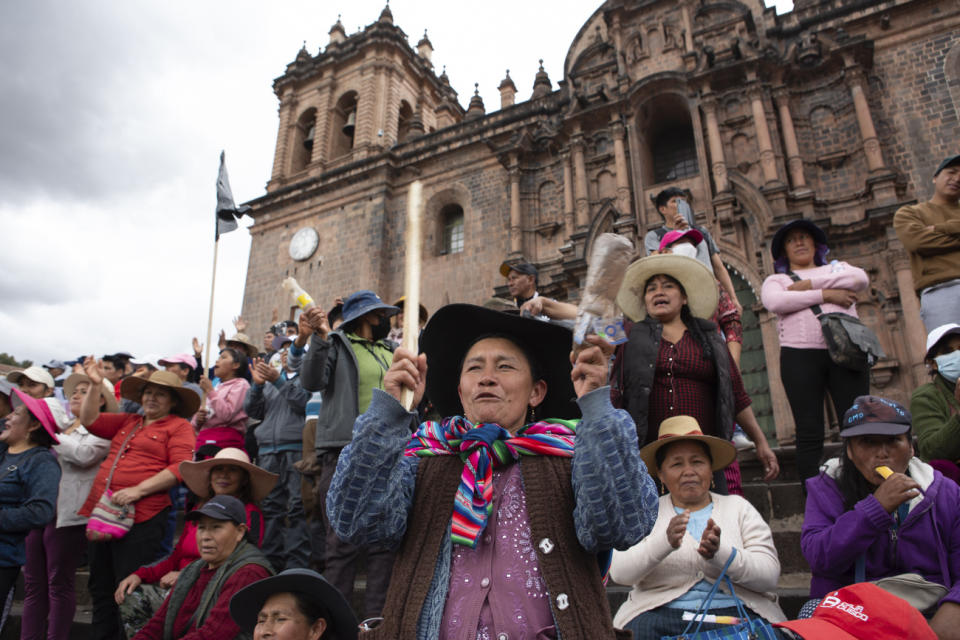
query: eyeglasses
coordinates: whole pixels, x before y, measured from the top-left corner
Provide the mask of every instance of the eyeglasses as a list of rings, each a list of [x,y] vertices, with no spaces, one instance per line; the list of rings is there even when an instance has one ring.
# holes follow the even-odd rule
[[[358,629],[362,632],[371,631],[376,628],[384,621],[384,617],[373,617],[364,620],[358,624]]]

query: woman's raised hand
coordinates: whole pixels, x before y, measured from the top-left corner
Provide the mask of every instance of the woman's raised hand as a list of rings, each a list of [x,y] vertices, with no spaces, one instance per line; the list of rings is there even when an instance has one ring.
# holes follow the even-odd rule
[[[668,541],[672,548],[676,549],[680,547],[690,518],[690,511],[686,510],[682,513],[674,516],[670,521],[667,528],[666,533]]]
[[[579,351],[574,350],[570,357],[573,367],[571,375],[576,394],[578,398],[590,392],[607,384],[610,358],[615,347],[602,337],[594,334],[586,336],[584,345]]]
[[[416,354],[401,347],[394,352],[392,364],[384,376],[383,389],[399,402],[404,388],[414,389],[413,407],[419,405],[424,393],[427,367],[425,354]]]
[[[712,559],[715,555],[719,547],[720,541],[721,530],[711,517],[708,521],[701,538],[700,544],[697,550],[700,555],[706,559]]]
[[[102,385],[103,377],[100,367],[100,362],[91,356],[87,356],[83,362],[83,367],[84,373],[90,378],[92,385]]]
[[[306,321],[312,329],[322,339],[326,339],[331,330],[326,313],[318,307],[314,307],[304,311],[301,315]]]

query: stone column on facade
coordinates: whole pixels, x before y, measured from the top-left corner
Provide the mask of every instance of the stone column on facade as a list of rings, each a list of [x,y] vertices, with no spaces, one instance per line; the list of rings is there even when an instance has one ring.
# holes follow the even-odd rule
[[[617,207],[621,216],[627,216],[632,214],[632,210],[629,177],[624,141],[625,131],[624,125],[619,119],[611,123],[610,130],[614,144],[614,150],[616,177],[617,201]]]
[[[380,85],[382,89],[380,96],[380,112],[377,119],[374,143],[383,147],[391,147],[396,144],[399,131],[400,95],[394,86],[398,81],[395,77],[393,67],[385,66],[380,70]]]
[[[861,135],[869,172],[878,171],[884,169],[884,165],[879,142],[866,96],[864,90],[865,77],[862,69],[854,65],[848,60],[845,69],[845,76],[852,98]]]
[[[716,110],[717,106],[716,97],[711,91],[702,95],[700,103],[704,113],[707,127],[708,146],[711,158],[711,169],[714,182],[717,193],[723,193],[729,190],[726,166]]]
[[[589,223],[590,216],[588,194],[588,186],[585,161],[585,142],[583,134],[577,129],[570,143],[572,151],[574,166],[575,219],[578,228],[586,227]]]
[[[566,150],[561,156],[563,175],[564,213],[565,230],[565,234],[568,238],[574,233],[576,229],[574,196],[573,191],[573,174],[570,162],[571,162],[570,153]]]
[[[904,332],[903,333],[908,362],[902,364],[909,368],[911,388],[915,388],[926,381],[926,368],[924,364],[926,330],[920,312],[920,304],[916,294],[908,257],[904,250],[894,250],[889,256],[896,276],[898,292],[900,299]]]
[[[789,92],[786,87],[781,86],[774,90],[774,98],[779,114],[780,124],[783,135],[790,181],[794,190],[806,189],[803,167],[803,160],[800,153],[789,104]]]
[[[627,75],[624,63],[622,40],[622,34],[620,24],[620,15],[615,13],[612,20],[612,26],[610,30],[614,44],[616,53],[615,58],[616,58],[618,78],[623,78]]]
[[[681,9],[681,13],[684,27],[684,37],[685,53],[691,53],[694,51],[694,46],[692,33],[693,29],[688,6],[684,5]]]
[[[289,148],[289,141],[293,133],[291,125],[294,121],[294,112],[298,103],[295,93],[291,88],[283,93],[278,109],[279,119],[278,134],[275,149],[275,155],[271,177],[271,181],[280,180],[286,173],[286,169],[289,165],[287,149]]]
[[[332,79],[321,83],[317,89],[318,97],[314,129],[314,140],[310,162],[315,163],[324,161],[328,155],[330,137],[328,130],[331,112],[330,99],[333,88]]]
[[[510,182],[510,237],[511,255],[516,256],[522,255],[523,249],[521,219],[520,192],[520,171],[516,155],[511,155],[509,172]]]
[[[756,133],[761,165],[765,184],[769,184],[779,182],[776,165],[776,160],[772,144],[772,140],[767,121],[763,98],[762,86],[755,80],[748,90]]]
[[[377,109],[377,80],[378,70],[375,64],[369,62],[362,71],[361,87],[358,95],[357,112],[354,135],[354,151],[372,142],[371,137],[374,131],[374,125]]]

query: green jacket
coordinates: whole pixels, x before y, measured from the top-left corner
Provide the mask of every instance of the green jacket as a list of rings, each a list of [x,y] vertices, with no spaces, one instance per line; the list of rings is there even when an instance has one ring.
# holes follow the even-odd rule
[[[913,427],[918,439],[919,457],[925,461],[936,459],[946,459],[952,461],[960,461],[960,405],[954,396],[954,386],[938,373],[932,382],[918,387],[912,395],[910,406]]]

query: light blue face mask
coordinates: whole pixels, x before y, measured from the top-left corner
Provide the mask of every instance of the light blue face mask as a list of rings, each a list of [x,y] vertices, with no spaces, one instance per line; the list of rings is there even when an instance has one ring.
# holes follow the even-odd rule
[[[950,353],[938,356],[934,359],[936,363],[939,374],[952,383],[956,383],[960,376],[960,349]]]

